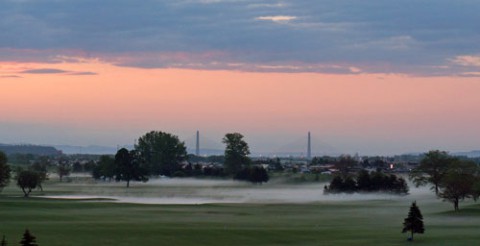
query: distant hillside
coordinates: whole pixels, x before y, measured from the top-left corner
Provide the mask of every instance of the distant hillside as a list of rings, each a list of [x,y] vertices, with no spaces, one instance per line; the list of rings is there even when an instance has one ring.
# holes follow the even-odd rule
[[[31,154],[35,155],[54,156],[61,155],[62,151],[58,150],[55,148],[51,146],[29,145],[28,144],[16,145],[0,144],[0,151],[1,151],[8,155],[17,154]]]
[[[63,153],[68,154],[83,154],[104,155],[111,155],[116,153],[117,151],[117,147],[105,146],[99,146],[95,145],[83,146],[61,145],[58,145],[54,146],[58,149],[60,149]],[[131,149],[130,146],[126,146],[126,148]]]
[[[454,155],[459,156],[465,156],[471,158],[475,158],[480,157],[480,150],[474,150],[476,151],[463,152],[459,152],[453,153]]]

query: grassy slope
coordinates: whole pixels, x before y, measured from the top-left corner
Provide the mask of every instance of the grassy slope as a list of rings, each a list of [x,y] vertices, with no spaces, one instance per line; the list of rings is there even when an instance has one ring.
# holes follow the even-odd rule
[[[341,202],[327,201],[314,204],[227,204],[205,205],[155,205],[123,204],[103,202],[88,202],[34,198],[26,199],[7,196],[14,194],[19,195],[18,190],[8,189],[0,195],[0,236],[4,233],[11,246],[17,244],[25,228],[29,228],[37,238],[40,246],[73,245],[238,245],[409,245],[405,236],[400,233],[403,220],[407,215],[410,201],[404,200],[378,200]],[[415,245],[477,245],[480,240],[478,229],[480,222],[480,206],[475,204],[463,204],[461,213],[453,213],[449,204],[434,200],[421,201],[416,198],[425,218],[426,235],[416,236]],[[60,192],[57,186],[55,193]]]

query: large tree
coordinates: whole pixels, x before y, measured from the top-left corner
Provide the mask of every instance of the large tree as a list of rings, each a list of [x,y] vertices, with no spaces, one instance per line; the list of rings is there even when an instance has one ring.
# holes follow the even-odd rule
[[[33,171],[29,170],[19,170],[17,174],[17,185],[21,188],[23,192],[25,197],[28,197],[31,191],[36,188],[39,187],[40,183],[40,178],[41,178],[38,172]]]
[[[122,180],[127,182],[126,188],[128,188],[131,180],[137,181],[141,181],[145,182],[148,181],[147,172],[145,168],[141,165],[141,161],[137,157],[135,150],[129,152],[127,149],[123,148],[116,153],[115,158],[115,175],[117,182]]]
[[[444,176],[439,185],[439,191],[438,196],[442,198],[446,201],[451,202],[454,206],[454,211],[459,211],[459,202],[467,198],[477,198],[477,192],[476,187],[478,180],[478,168],[477,164],[471,161],[461,160],[456,159],[451,165],[449,169]]]
[[[434,186],[432,187],[438,196],[440,185],[448,170],[450,166],[455,159],[450,156],[445,151],[433,150],[426,153],[424,158],[421,161],[418,167],[415,168],[410,174],[410,179],[414,182],[417,187],[423,185],[430,183]]]
[[[0,151],[0,191],[6,186],[7,186],[10,180],[10,168],[8,164],[7,163],[7,157],[4,153]]]
[[[411,233],[410,240],[414,241],[413,240],[413,237],[414,233],[418,233],[423,234],[425,230],[424,227],[423,221],[423,217],[421,213],[419,208],[417,207],[416,202],[413,202],[410,208],[408,215],[408,217],[404,219],[403,228],[402,233],[410,232]]]
[[[226,144],[225,153],[225,160],[224,165],[226,173],[229,174],[234,175],[243,169],[249,166],[251,162],[250,158],[248,156],[250,153],[248,144],[243,140],[243,135],[239,133],[228,133],[222,140],[223,143]]]
[[[161,175],[172,176],[174,172],[180,169],[180,163],[186,159],[187,155],[185,144],[179,140],[177,136],[167,133],[159,131],[151,131],[139,138],[137,144],[135,144],[135,148],[140,158],[144,161],[152,175]]]

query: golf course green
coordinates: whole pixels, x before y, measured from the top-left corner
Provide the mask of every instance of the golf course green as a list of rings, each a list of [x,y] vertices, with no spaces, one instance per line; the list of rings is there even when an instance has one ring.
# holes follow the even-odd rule
[[[453,206],[436,198],[427,188],[417,189],[411,186],[411,195],[397,196],[381,194],[322,195],[322,184],[306,185],[281,184],[273,182],[263,185],[253,185],[228,181],[198,181],[186,179],[141,183],[134,183],[131,188],[125,188],[123,183],[100,183],[81,181],[67,183],[51,182],[44,185],[44,191],[34,191],[31,198],[23,198],[20,189],[11,184],[0,193],[0,238],[3,234],[10,245],[17,245],[27,227],[41,246],[124,245],[339,245],[476,245],[480,242],[480,205],[469,201],[460,203],[460,212],[453,212]],[[416,201],[424,217],[425,234],[415,234],[413,242],[406,241],[408,235],[401,233],[403,222],[412,201]]]

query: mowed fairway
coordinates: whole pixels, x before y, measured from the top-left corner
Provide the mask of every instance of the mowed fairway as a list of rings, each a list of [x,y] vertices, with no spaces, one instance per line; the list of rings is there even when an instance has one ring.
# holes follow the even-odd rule
[[[473,203],[461,203],[461,213],[453,213],[451,205],[436,199],[429,193],[421,193],[395,198],[380,195],[371,199],[349,199],[321,198],[313,202],[240,202],[219,204],[182,205],[142,204],[120,203],[97,200],[75,200],[11,197],[20,194],[18,188],[10,186],[0,194],[0,236],[4,233],[10,245],[17,245],[25,228],[29,228],[41,246],[92,245],[412,245],[401,232],[403,220],[406,216],[411,202],[416,200],[424,216],[426,235],[415,235],[415,245],[478,245],[480,241],[480,205]],[[229,189],[234,193],[242,192],[249,193],[259,191],[262,195],[292,188],[280,185],[248,186],[244,185],[224,187],[223,182],[220,187],[210,184],[206,187],[177,186],[173,185],[155,188],[146,184],[135,184],[136,188],[127,191],[130,196],[136,193],[154,196],[153,189],[163,194],[183,193],[193,196],[205,188],[214,195],[227,193]],[[121,184],[104,186],[97,184],[68,184],[53,183],[45,185],[45,192],[35,194],[75,194],[76,190],[80,195],[98,193],[105,195],[106,190],[113,189],[117,193],[124,190]],[[294,192],[302,192],[302,186],[295,186]]]

